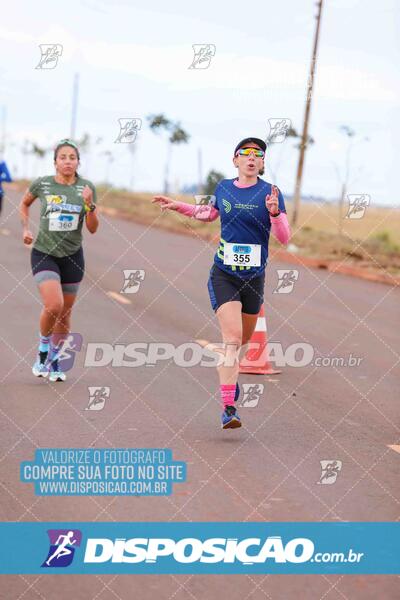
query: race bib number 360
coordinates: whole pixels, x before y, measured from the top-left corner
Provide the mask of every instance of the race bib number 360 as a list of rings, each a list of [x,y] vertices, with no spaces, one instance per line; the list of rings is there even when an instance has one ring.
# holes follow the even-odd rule
[[[75,214],[70,214],[57,212],[49,214],[49,231],[70,231],[78,229],[79,215]]]
[[[225,243],[224,248],[224,264],[232,266],[236,266],[259,267],[261,263],[261,245],[257,244],[247,244],[229,243]]]

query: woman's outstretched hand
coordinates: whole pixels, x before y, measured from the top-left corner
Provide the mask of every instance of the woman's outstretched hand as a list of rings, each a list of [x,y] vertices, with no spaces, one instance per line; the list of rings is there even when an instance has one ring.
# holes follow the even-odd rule
[[[278,188],[274,185],[272,185],[272,188],[271,195],[267,195],[265,201],[266,199],[266,205],[267,209],[272,216],[278,215],[279,211],[279,198],[278,200],[279,193]]]
[[[165,210],[167,209],[176,211],[178,205],[176,201],[166,196],[154,196],[152,202],[153,203],[158,203],[160,206],[161,210]]]

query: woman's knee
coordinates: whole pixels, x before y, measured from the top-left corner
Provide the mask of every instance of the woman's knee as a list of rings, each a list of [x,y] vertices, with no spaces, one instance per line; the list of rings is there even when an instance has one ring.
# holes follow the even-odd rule
[[[238,329],[232,329],[226,332],[223,332],[223,340],[226,345],[237,346],[238,348],[241,346],[242,342],[242,334],[240,330]]]
[[[47,301],[44,306],[44,309],[47,314],[58,318],[62,313],[64,308],[64,304],[62,299],[54,299]]]

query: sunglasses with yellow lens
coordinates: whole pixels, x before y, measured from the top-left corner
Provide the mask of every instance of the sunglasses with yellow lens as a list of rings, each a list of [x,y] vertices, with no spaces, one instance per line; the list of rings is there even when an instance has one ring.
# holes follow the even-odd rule
[[[264,158],[265,153],[261,150],[254,148],[249,147],[251,148],[242,148],[237,151],[236,155],[244,156],[248,156],[252,153],[253,153],[255,157],[262,158]]]

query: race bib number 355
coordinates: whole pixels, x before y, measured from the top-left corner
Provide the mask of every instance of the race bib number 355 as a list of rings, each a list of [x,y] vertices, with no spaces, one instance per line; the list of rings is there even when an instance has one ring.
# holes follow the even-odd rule
[[[225,243],[224,248],[224,264],[232,266],[236,266],[259,267],[261,263],[261,245],[257,244],[247,244]]]
[[[55,212],[57,213],[51,213],[49,217],[49,231],[70,231],[78,229],[79,215],[75,214],[71,214],[63,213]]]

